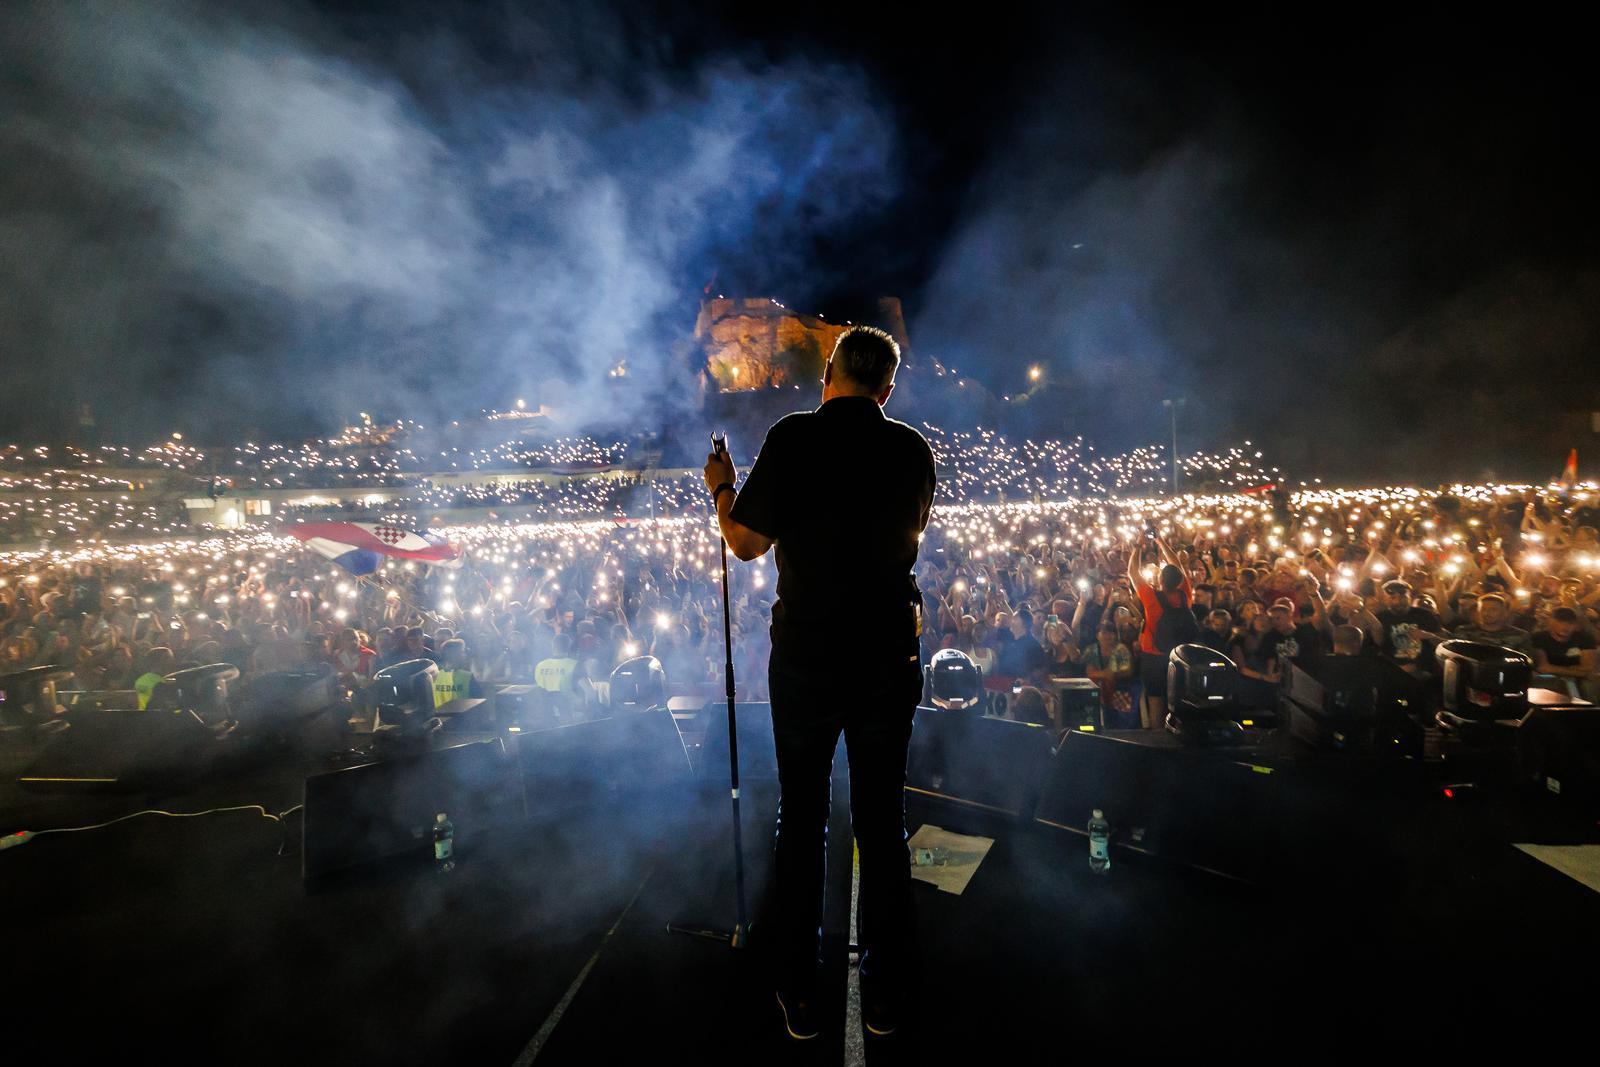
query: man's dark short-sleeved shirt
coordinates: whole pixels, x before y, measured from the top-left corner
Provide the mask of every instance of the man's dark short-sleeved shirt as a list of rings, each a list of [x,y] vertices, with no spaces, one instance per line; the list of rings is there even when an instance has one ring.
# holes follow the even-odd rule
[[[1581,653],[1596,647],[1596,641],[1581,630],[1575,630],[1567,640],[1558,640],[1546,630],[1532,635],[1530,641],[1531,647],[1536,651],[1542,651],[1545,655],[1547,663],[1552,667],[1573,668],[1579,666]]]
[[[848,655],[857,664],[917,653],[916,611],[921,599],[911,573],[931,510],[936,474],[931,449],[916,429],[887,417],[872,397],[835,397],[814,411],[789,414],[771,428],[731,510],[731,519],[775,541],[778,580],[771,632],[776,653]]]

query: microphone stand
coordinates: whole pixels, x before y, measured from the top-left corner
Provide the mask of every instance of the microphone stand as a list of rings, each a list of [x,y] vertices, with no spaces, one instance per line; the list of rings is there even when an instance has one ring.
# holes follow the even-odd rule
[[[721,558],[722,598],[724,627],[726,708],[729,743],[729,769],[735,867],[736,923],[732,930],[706,928],[673,921],[667,925],[668,932],[726,943],[732,949],[744,948],[747,931],[747,920],[740,799],[740,787],[735,705],[735,681],[731,642],[731,620],[726,539],[719,535]],[[713,438],[717,453],[725,455],[725,440],[719,442]]]

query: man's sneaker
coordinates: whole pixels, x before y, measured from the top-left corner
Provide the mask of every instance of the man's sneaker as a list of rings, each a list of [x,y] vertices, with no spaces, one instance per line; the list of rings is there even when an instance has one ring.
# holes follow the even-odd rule
[[[863,990],[861,1009],[863,1025],[870,1034],[881,1037],[893,1034],[897,1028],[899,1020],[898,1004],[891,998],[875,997]]]
[[[796,1040],[808,1040],[817,1036],[818,1030],[815,1023],[813,1002],[811,996],[786,992],[780,989],[775,994],[783,1015],[787,1031],[790,1037]]]

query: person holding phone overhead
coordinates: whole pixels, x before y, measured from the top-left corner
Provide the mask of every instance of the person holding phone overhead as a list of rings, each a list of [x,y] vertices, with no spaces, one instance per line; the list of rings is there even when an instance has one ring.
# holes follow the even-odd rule
[[[1142,572],[1142,551],[1138,546],[1129,551],[1127,575],[1143,608],[1143,622],[1138,641],[1138,673],[1144,690],[1141,705],[1141,724],[1145,729],[1160,730],[1164,728],[1167,712],[1166,686],[1168,659],[1172,650],[1180,644],[1197,642],[1200,638],[1200,628],[1191,609],[1192,589],[1183,561],[1175,555],[1154,530],[1150,528],[1145,536],[1157,546],[1163,564],[1159,572],[1160,590],[1151,585]]]

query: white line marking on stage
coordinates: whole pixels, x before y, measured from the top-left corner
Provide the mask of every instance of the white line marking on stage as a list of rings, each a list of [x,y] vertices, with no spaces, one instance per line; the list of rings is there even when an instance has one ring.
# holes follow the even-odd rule
[[[651,875],[647,874],[613,924],[537,1032],[515,1061],[513,1067],[529,1067],[536,1059],[598,960],[601,954],[639,897]]]
[[[847,952],[847,970],[848,974],[843,1063],[846,1067],[857,1067],[864,1064],[864,1033],[861,1021],[859,979],[858,967],[850,965]],[[860,876],[858,855],[853,847],[849,933],[848,944],[858,944],[857,914]]]

